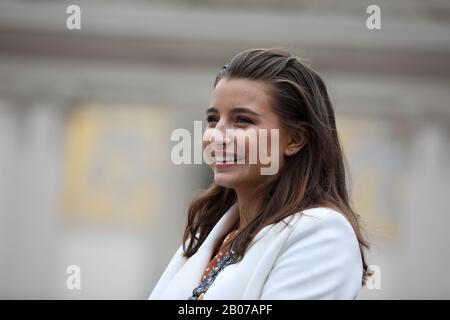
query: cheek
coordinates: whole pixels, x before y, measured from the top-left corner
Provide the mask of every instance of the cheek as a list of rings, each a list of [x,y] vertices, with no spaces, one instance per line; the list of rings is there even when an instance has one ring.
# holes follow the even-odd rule
[[[253,165],[261,165],[261,158],[266,159],[264,162],[267,162],[267,156],[268,157],[280,155],[280,150],[279,129],[258,129],[249,134],[250,131],[238,133],[234,135],[235,147],[238,154],[245,153],[246,164]]]
[[[213,162],[214,158],[212,157],[213,145],[211,141],[211,135],[213,131],[213,129],[211,128],[207,128],[204,133],[202,137],[202,143],[201,141],[202,147],[202,162],[210,166],[214,163]]]
[[[210,142],[205,140],[202,140],[202,150],[205,151],[210,144]]]
[[[206,128],[202,136],[202,148],[205,149],[208,144],[209,146],[211,138],[212,134],[212,129],[210,128]]]
[[[280,130],[278,129],[272,129],[268,137],[268,143],[269,155],[279,156],[282,148],[282,146],[280,134]]]
[[[233,137],[235,152],[240,156],[245,156],[245,164],[255,164],[249,160],[255,159],[254,156],[258,154],[258,139],[256,131],[240,131],[235,133]]]
[[[281,148],[280,141],[280,130],[276,128],[270,129],[265,129],[259,132],[257,139],[258,149],[259,155],[258,153],[259,158],[265,158],[264,164],[267,164],[268,158],[279,157]]]

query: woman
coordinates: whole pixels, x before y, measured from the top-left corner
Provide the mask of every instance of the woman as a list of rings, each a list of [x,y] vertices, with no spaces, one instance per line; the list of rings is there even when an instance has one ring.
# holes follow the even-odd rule
[[[347,190],[343,154],[337,133],[333,108],[324,83],[319,75],[287,52],[276,49],[251,49],[238,54],[219,71],[215,81],[211,104],[207,111],[208,128],[203,143],[204,150],[210,148],[213,160],[211,167],[214,174],[214,181],[208,190],[191,202],[183,241],[150,295],[150,299],[355,299],[366,277],[367,268],[363,250],[367,245],[363,238],[356,213],[352,210]],[[269,138],[277,137],[276,143],[269,143],[270,152],[278,163],[276,174],[262,174],[262,169],[269,165],[261,161],[260,153],[256,162],[249,161],[250,143],[265,141],[267,137],[261,135],[262,129],[272,129]],[[244,154],[228,147],[251,129],[257,131],[256,137],[244,139]],[[207,135],[208,129],[222,134]],[[231,135],[226,132],[230,129],[235,129]]]

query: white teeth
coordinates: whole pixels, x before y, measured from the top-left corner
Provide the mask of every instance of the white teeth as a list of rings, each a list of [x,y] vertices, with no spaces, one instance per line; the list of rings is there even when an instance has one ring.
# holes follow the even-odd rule
[[[217,157],[214,159],[218,162],[234,162],[234,158],[221,158]]]
[[[215,157],[216,162],[233,162],[242,160],[245,158],[242,156],[240,156],[235,159],[234,157],[225,157],[227,158],[219,157]]]

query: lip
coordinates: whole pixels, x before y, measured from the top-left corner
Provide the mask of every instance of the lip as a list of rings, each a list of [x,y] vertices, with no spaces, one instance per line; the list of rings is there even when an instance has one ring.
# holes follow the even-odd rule
[[[214,168],[219,169],[217,170],[226,169],[237,165],[237,163],[228,163],[214,162]]]

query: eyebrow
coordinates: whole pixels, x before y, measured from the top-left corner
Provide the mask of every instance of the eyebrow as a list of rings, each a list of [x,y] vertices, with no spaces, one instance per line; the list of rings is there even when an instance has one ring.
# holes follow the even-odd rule
[[[248,108],[242,107],[236,107],[231,110],[230,113],[247,113],[255,116],[259,116],[259,114],[252,110]],[[214,112],[219,113],[217,109],[217,108],[213,107],[209,107],[206,111],[206,114],[212,112]]]

